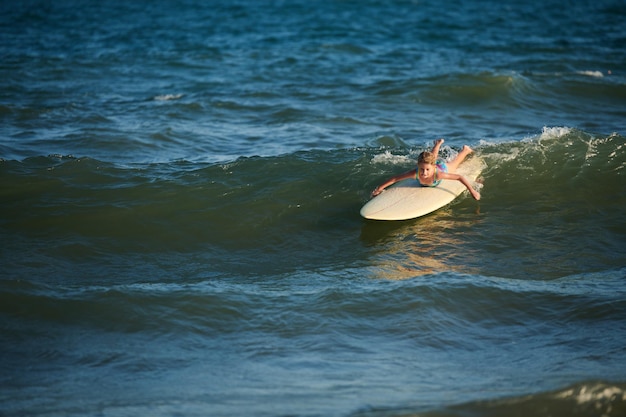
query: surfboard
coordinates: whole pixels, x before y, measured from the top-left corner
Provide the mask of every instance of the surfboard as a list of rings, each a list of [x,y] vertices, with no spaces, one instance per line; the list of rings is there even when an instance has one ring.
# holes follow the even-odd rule
[[[459,180],[443,180],[438,187],[422,187],[417,180],[409,179],[399,182],[388,188],[365,204],[360,211],[361,216],[367,219],[380,220],[406,220],[424,216],[448,204],[467,189]],[[471,181],[475,181],[485,165],[480,158],[474,157],[462,163],[455,172],[464,176]]]

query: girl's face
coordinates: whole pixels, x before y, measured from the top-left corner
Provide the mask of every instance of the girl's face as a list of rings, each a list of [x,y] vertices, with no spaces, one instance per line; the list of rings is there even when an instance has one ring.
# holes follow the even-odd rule
[[[429,180],[433,178],[435,171],[436,168],[434,164],[420,163],[419,163],[417,168],[419,180]]]

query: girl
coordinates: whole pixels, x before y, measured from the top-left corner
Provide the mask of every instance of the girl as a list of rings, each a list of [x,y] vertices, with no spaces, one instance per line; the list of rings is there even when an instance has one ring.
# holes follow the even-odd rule
[[[480,193],[473,189],[470,183],[465,177],[454,173],[460,164],[473,151],[469,146],[465,145],[455,159],[447,163],[441,159],[438,159],[439,148],[443,143],[445,139],[438,139],[435,142],[432,152],[424,151],[418,157],[417,168],[398,175],[391,178],[379,186],[372,192],[372,197],[380,194],[384,189],[397,182],[414,177],[423,187],[435,187],[439,185],[443,179],[450,180],[457,180],[464,184],[475,200],[480,200]]]

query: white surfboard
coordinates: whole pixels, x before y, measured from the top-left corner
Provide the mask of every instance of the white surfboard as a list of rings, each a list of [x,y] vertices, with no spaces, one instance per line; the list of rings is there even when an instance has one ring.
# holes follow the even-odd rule
[[[430,213],[450,203],[467,188],[458,180],[443,180],[438,187],[421,187],[417,180],[410,179],[401,181],[386,189],[380,194],[372,199],[363,206],[360,213],[364,218],[376,220],[405,220],[420,217]],[[481,159],[474,157],[462,163],[456,172],[472,181],[476,179],[484,167],[484,163]]]

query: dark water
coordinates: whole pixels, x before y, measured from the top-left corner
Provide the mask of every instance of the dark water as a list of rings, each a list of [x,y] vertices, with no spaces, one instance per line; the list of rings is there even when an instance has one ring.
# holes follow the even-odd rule
[[[626,412],[626,76],[626,7],[618,1],[536,3],[481,1],[242,1],[82,2],[0,2],[0,416],[152,415],[157,416],[623,416]],[[437,136],[447,138],[442,153],[450,158],[466,143],[486,162],[480,202],[466,195],[425,218],[401,222],[365,222],[358,213],[373,188],[389,176],[409,168]]]

